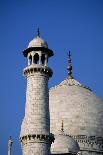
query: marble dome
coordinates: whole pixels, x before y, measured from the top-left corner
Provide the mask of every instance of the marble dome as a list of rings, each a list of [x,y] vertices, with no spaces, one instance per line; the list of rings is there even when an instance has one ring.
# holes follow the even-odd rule
[[[103,100],[98,97],[87,87],[79,83],[79,82],[72,78],[67,78],[58,85],[50,89],[49,94],[50,111],[51,125],[51,133],[56,134],[57,134],[59,129],[60,129],[61,124],[61,120],[65,121],[64,122],[64,125],[65,133],[71,135],[83,135],[90,136],[103,137]]]
[[[64,135],[66,134],[62,131],[59,131],[61,132],[57,135],[55,135],[55,140],[51,147],[51,154],[59,154],[57,155],[62,154],[68,154],[66,153],[77,154],[78,153],[80,149],[78,143],[71,137],[68,135]]]
[[[33,47],[43,47],[48,48],[48,46],[47,42],[42,39],[38,34],[33,40],[31,40],[28,46],[28,48]]]

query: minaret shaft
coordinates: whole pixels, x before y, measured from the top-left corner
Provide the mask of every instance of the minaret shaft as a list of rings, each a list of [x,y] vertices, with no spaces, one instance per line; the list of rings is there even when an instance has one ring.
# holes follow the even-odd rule
[[[27,76],[27,84],[26,99],[25,116],[22,125],[21,132],[21,136],[19,137],[23,137],[21,139],[22,143],[23,155],[45,155],[49,155],[50,153],[50,147],[51,143],[50,136],[50,125],[49,106],[49,98],[48,83],[49,75],[45,73],[41,72],[34,72],[29,74],[25,76]],[[28,70],[28,67],[25,69]],[[24,140],[23,138],[24,136]]]
[[[49,134],[50,130],[50,125],[49,108],[49,102],[48,85],[48,75],[47,75],[43,73],[37,72],[38,73],[34,73],[34,75],[27,77],[27,83],[26,100],[25,117],[26,120],[29,126],[27,127],[28,129],[28,134],[32,133],[39,134]]]

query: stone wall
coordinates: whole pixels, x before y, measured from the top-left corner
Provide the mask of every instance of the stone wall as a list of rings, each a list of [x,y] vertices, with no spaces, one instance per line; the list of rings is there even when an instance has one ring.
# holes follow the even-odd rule
[[[25,116],[22,123],[21,130],[20,139],[22,146],[23,155],[49,155],[50,151],[50,147],[52,139],[52,138],[50,135],[50,124],[49,107],[49,103],[48,84],[48,78],[49,78],[48,74],[46,74],[42,72],[35,72],[35,74],[32,72],[31,72],[26,76],[27,78],[27,84],[26,97]]]
[[[28,128],[28,132],[27,130],[26,133],[45,134],[49,134],[50,129],[50,125],[49,108],[49,104],[48,87],[48,76],[44,74],[38,72],[34,74],[36,75],[34,76],[29,76],[27,79],[27,84],[26,99],[25,116],[26,124],[27,122],[26,128]]]

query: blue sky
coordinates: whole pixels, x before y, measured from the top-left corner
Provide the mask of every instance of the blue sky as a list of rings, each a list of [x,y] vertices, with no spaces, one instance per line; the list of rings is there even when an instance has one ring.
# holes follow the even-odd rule
[[[0,72],[1,70],[0,79],[0,102],[1,100],[0,109],[0,155],[7,155],[7,142],[10,135],[11,135],[14,141],[12,152],[13,155],[21,155],[21,150],[19,142],[19,135],[21,123],[24,113],[25,101],[26,81],[22,74],[22,70],[27,64],[27,60],[23,57],[22,52],[28,45],[29,41],[35,37],[37,29],[39,26],[41,35],[48,43],[50,48],[53,50],[55,55],[50,60],[49,65],[53,70],[54,74],[52,78],[49,82],[49,88],[57,84],[63,80],[67,75],[67,54],[70,49],[72,54],[73,70],[73,76],[82,83],[88,86],[99,96],[103,99],[103,68],[103,4],[103,0],[0,0],[0,59]]]

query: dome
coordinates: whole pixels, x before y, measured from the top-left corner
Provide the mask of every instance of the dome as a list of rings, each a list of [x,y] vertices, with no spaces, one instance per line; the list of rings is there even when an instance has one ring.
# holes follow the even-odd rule
[[[28,47],[27,48],[23,50],[23,55],[26,57],[29,55],[27,54],[33,51],[36,51],[41,52],[42,50],[42,52],[47,54],[49,58],[50,57],[54,55],[54,54],[52,50],[48,48],[48,46],[47,42],[43,40],[40,36],[40,33],[38,29],[38,34],[37,35],[34,39],[30,41]]]
[[[37,34],[36,38],[35,38],[31,41],[30,42],[28,46],[28,48],[33,47],[43,47],[48,48],[48,46],[46,42],[39,36]]]
[[[55,139],[53,144],[52,142],[51,149],[51,154],[68,154],[66,153],[77,154],[78,153],[80,149],[78,144],[73,138],[68,135],[65,135],[62,131],[60,134],[56,135],[55,134]]]
[[[87,87],[81,84],[76,80],[72,78],[67,78],[58,85],[50,89],[49,94],[50,113],[51,123],[51,133],[56,134],[57,134],[61,124],[61,120],[65,121],[64,122],[65,133],[71,135],[75,136],[76,135],[81,135],[92,136],[103,137],[103,100],[93,94],[93,92]]]

